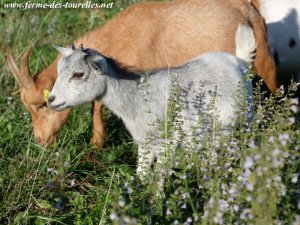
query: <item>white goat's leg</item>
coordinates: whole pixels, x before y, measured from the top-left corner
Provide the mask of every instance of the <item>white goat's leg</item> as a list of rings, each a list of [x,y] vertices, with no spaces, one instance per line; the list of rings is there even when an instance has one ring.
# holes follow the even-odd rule
[[[166,157],[161,155],[162,156],[159,156],[156,162],[155,167],[154,173],[156,177],[156,192],[157,197],[161,197],[163,192],[164,186],[165,177],[167,172],[166,163],[167,158]],[[163,152],[162,154],[164,154]]]
[[[150,147],[146,147],[146,149],[143,145],[143,147],[139,146],[138,151],[138,161],[137,170],[137,174],[140,178],[142,182],[144,182],[148,174],[149,176],[151,164],[153,163],[154,157],[154,153],[152,152]]]
[[[160,144],[156,143],[156,146],[154,152],[157,159],[155,164],[154,167],[154,173],[155,179],[156,193],[157,197],[161,197],[163,193],[164,187],[165,177],[170,175],[169,171],[172,167],[173,163],[174,150],[174,146],[167,146],[163,144],[164,140],[160,140]]]
[[[141,180],[144,183],[151,180],[147,180],[147,176],[152,175],[151,179],[155,178],[154,179],[155,185],[157,188],[157,193],[161,192],[163,189],[164,182],[164,178],[166,174],[167,169],[166,168],[166,161],[168,157],[166,157],[164,150],[164,148],[160,146],[155,143],[157,145],[149,145],[145,148],[143,147],[139,147],[138,154],[139,154],[138,159],[137,173]],[[151,171],[151,165],[153,164],[155,157],[157,160],[154,166],[154,175]]]

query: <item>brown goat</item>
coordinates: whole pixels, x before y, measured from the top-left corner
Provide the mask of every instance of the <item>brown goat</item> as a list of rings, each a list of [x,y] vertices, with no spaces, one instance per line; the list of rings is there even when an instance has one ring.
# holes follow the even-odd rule
[[[253,29],[255,36],[257,47],[254,65],[255,70],[264,80],[270,90],[274,93],[277,87],[275,73],[275,65],[268,49],[265,27],[263,19],[254,7],[247,0],[178,0],[171,2],[159,2],[135,4],[116,16],[103,26],[85,35],[76,41],[76,45],[82,43],[85,47],[95,49],[104,55],[115,59],[129,68],[136,71],[151,70],[164,67],[176,67],[203,53],[211,51],[224,51],[235,54],[235,34],[239,24],[249,24]],[[56,68],[59,57],[47,68],[33,78],[29,75],[28,66],[29,51],[26,51],[23,57],[21,70],[18,69],[9,50],[8,60],[14,74],[21,88],[21,97],[22,101],[32,116],[35,137],[40,144],[47,145],[53,141],[57,132],[61,129],[70,114],[70,109],[63,112],[55,112],[45,107],[45,102],[43,98],[43,89],[51,90],[57,76]],[[94,131],[91,143],[97,147],[101,147],[103,143],[104,131],[101,113],[102,103],[96,103],[94,107]]]

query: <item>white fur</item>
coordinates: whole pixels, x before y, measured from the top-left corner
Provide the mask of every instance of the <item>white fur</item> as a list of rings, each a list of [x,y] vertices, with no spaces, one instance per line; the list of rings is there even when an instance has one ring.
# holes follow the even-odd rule
[[[268,35],[268,39],[271,51],[273,55],[277,52],[278,57],[279,61],[278,66],[278,75],[280,76],[297,75],[296,79],[299,83],[300,79],[300,0],[260,0],[260,10],[262,15],[265,19],[267,25]],[[296,46],[292,48],[289,45],[292,37],[296,42]]]
[[[254,60],[256,47],[256,43],[253,31],[249,26],[243,25],[241,23],[238,27],[235,38],[236,40],[236,56],[237,56],[247,62],[248,62],[252,63]]]

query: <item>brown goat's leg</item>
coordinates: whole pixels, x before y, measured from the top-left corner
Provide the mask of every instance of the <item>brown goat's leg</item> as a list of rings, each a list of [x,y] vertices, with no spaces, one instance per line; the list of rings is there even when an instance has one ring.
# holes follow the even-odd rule
[[[254,66],[256,71],[258,75],[262,78],[269,89],[273,94],[276,92],[277,87],[276,70],[276,66],[274,61],[269,51],[269,47],[268,46],[266,29],[265,25],[264,20],[261,16],[254,15],[256,11],[251,11],[250,16],[251,25],[252,25],[256,41],[257,46],[256,51],[256,56]]]
[[[104,143],[105,133],[104,123],[102,117],[102,111],[103,105],[102,103],[98,101],[94,101],[93,106],[93,111],[92,109],[93,115],[93,134],[91,140],[91,145],[92,145],[94,149],[101,149]]]

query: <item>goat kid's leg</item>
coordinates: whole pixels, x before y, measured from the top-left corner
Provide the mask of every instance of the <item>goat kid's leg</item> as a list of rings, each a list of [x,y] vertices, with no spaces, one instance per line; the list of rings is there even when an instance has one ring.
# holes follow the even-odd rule
[[[137,174],[143,183],[146,183],[147,181],[147,176],[151,175],[150,174],[150,172],[151,166],[154,160],[154,154],[151,148],[147,147],[145,149],[144,145],[143,147],[139,146],[138,151],[138,157]]]
[[[166,167],[166,160],[168,160],[168,157],[165,157],[163,152],[157,159],[154,169],[154,173],[156,177],[156,184],[155,182],[156,188],[156,196],[158,197],[162,197],[163,192],[164,188],[165,176],[167,175],[167,171],[168,169]]]
[[[94,101],[93,106],[92,112],[93,114],[93,134],[91,140],[91,145],[92,145],[94,149],[100,149],[103,147],[105,135],[105,131],[104,124],[103,120],[102,115],[103,104],[102,103],[98,101]]]
[[[153,145],[155,146],[143,148],[145,147],[139,147],[138,154],[139,154],[138,158],[138,162],[137,173],[143,184],[147,185],[151,185],[154,189],[153,196],[148,200],[151,202],[158,197],[159,199],[162,195],[164,186],[164,180],[165,180],[164,176],[166,175],[165,162],[164,154],[160,152],[164,150],[156,145]],[[157,161],[155,163],[153,162],[156,157]],[[153,170],[153,172],[151,166],[153,165],[154,166]]]

